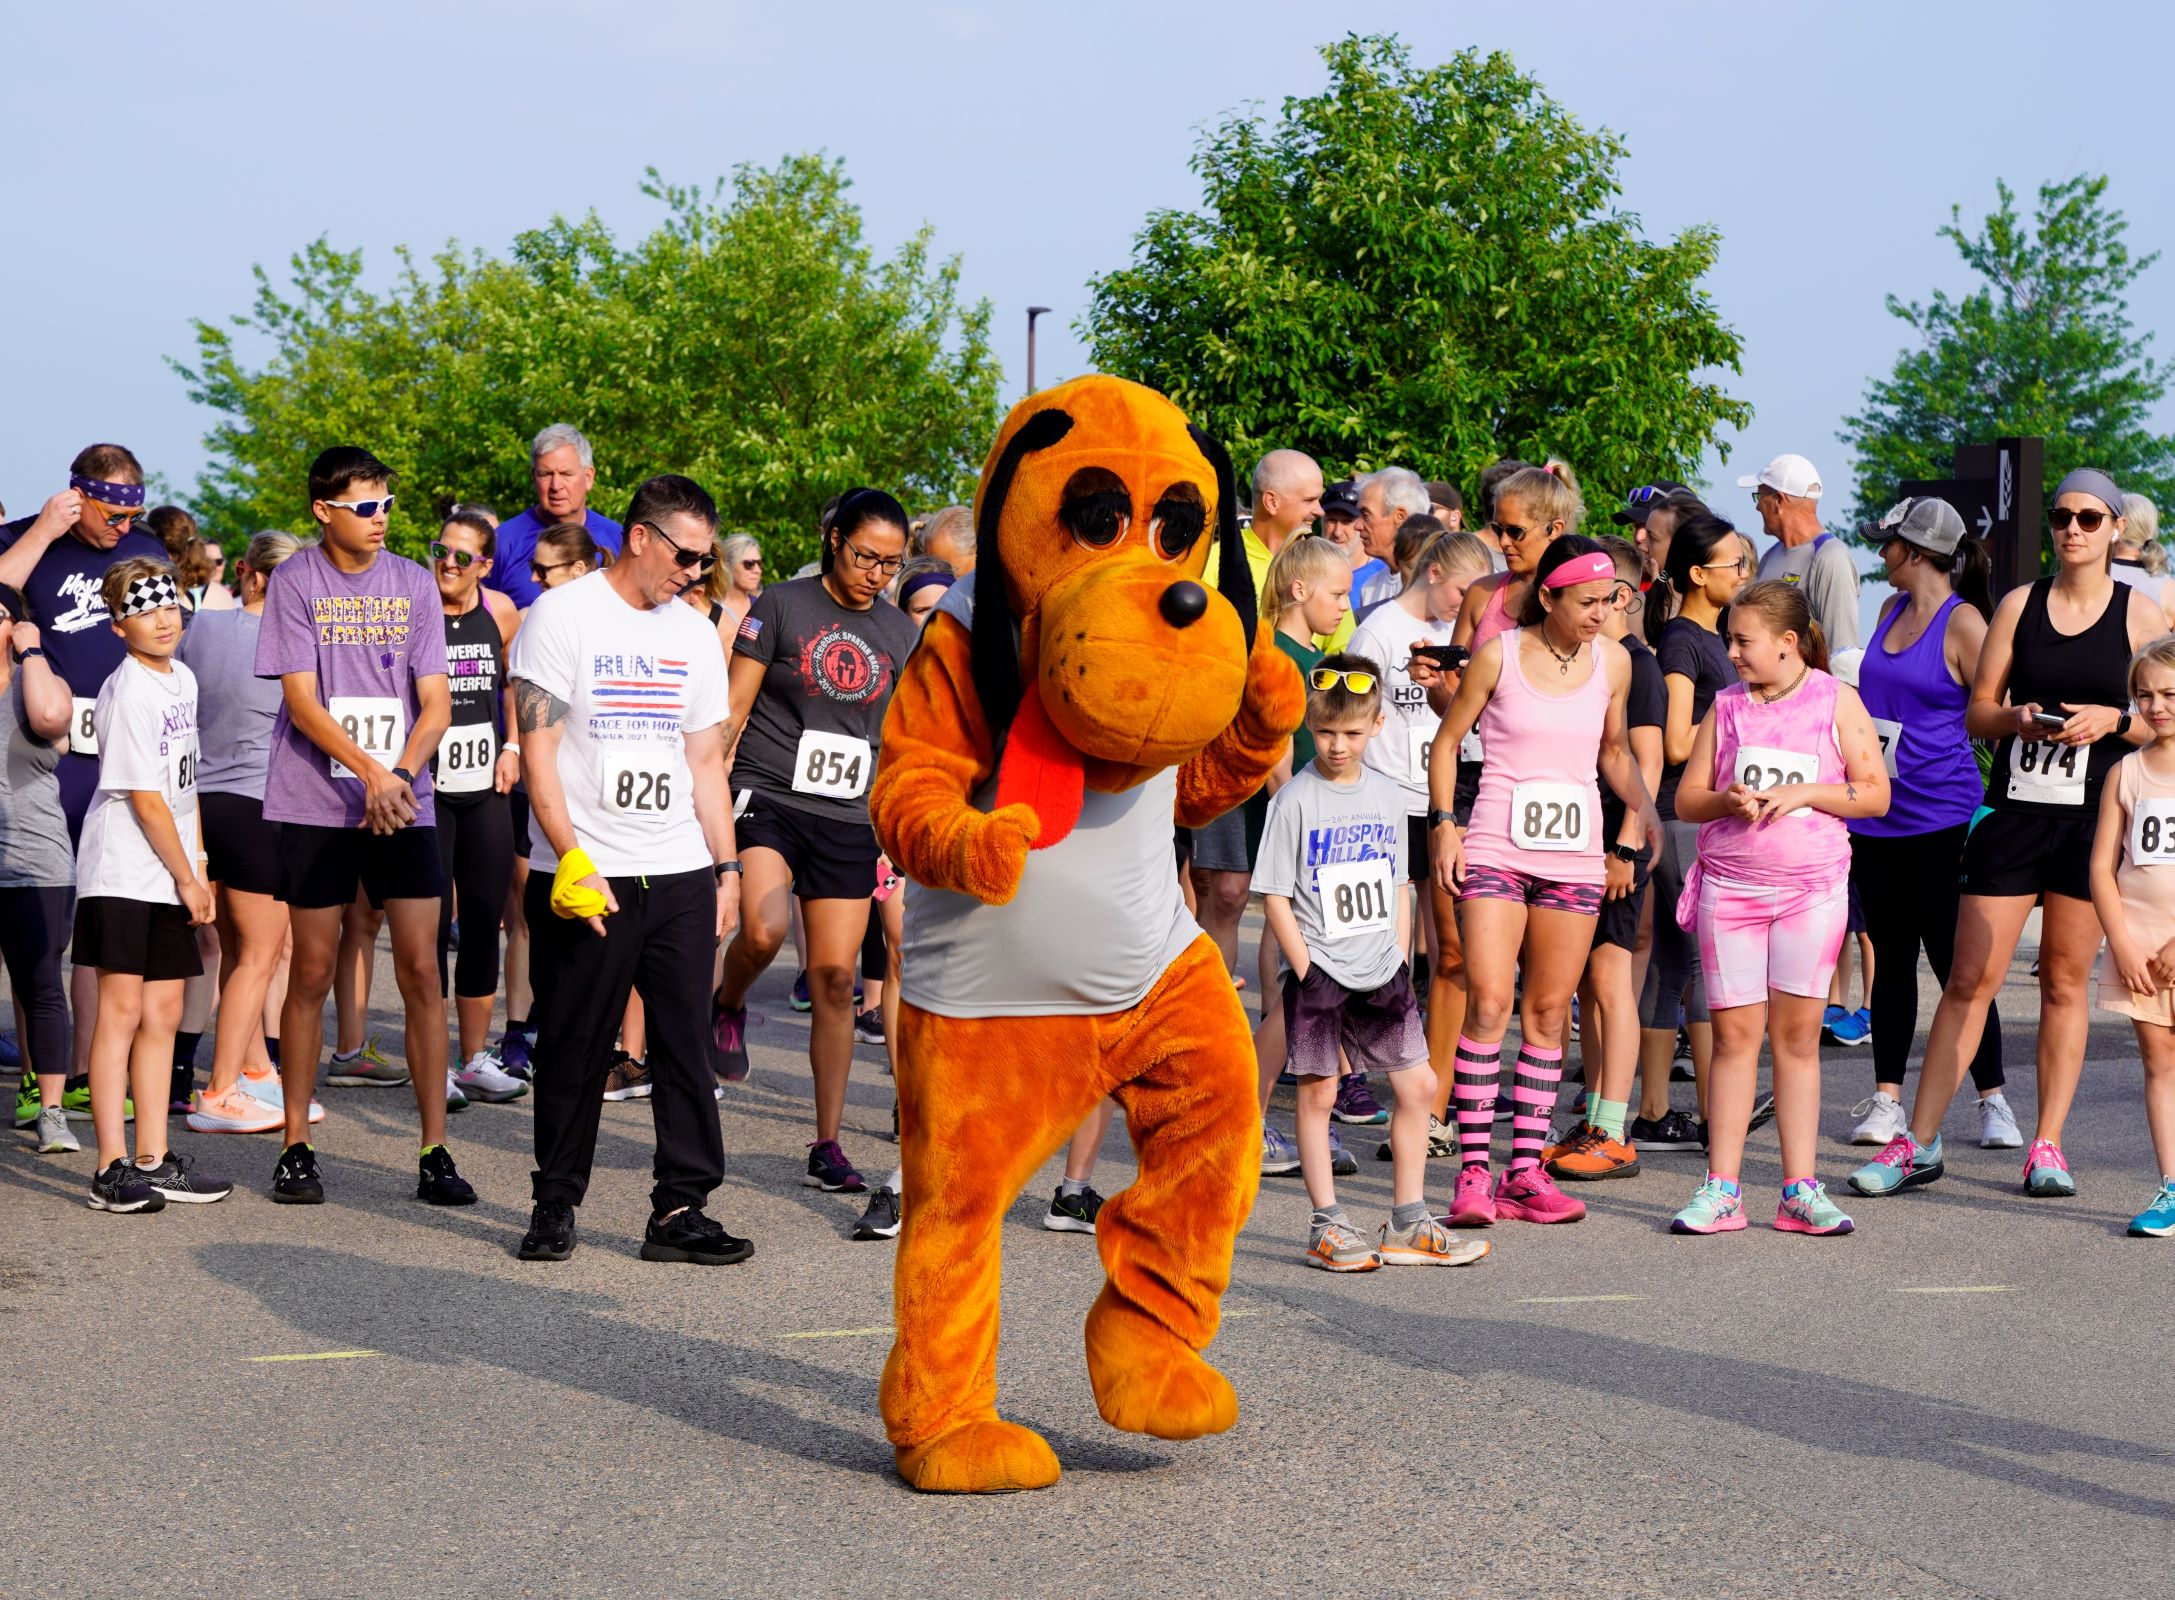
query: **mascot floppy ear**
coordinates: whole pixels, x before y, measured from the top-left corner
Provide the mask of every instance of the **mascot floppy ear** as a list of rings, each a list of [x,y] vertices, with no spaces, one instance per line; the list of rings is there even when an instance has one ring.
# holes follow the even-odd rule
[[[1188,424],[1189,434],[1215,472],[1218,503],[1218,590],[1238,614],[1245,646],[1251,651],[1258,622],[1258,602],[1237,517],[1234,467],[1225,447],[1196,424]]]
[[[1006,445],[983,496],[977,528],[976,601],[971,653],[976,690],[993,739],[1003,741],[995,805],[1028,804],[1043,824],[1031,848],[1047,848],[1067,837],[1079,818],[1085,797],[1084,758],[1052,725],[1034,685],[1021,685],[1020,657],[1000,536],[1004,506],[1021,460],[1030,452],[1050,448],[1072,431],[1074,418],[1052,407],[1032,416]]]

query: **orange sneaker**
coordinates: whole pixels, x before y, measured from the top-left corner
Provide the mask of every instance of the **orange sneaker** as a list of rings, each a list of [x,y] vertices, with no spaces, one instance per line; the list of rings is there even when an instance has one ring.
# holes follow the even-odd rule
[[[1640,1170],[1636,1148],[1627,1141],[1611,1137],[1590,1124],[1584,1126],[1545,1163],[1550,1175],[1563,1181],[1595,1181],[1633,1176]]]
[[[1574,1126],[1562,1140],[1549,1143],[1542,1152],[1542,1164],[1550,1167],[1560,1157],[1582,1148],[1594,1138],[1599,1136],[1599,1132],[1590,1124],[1582,1122]]]

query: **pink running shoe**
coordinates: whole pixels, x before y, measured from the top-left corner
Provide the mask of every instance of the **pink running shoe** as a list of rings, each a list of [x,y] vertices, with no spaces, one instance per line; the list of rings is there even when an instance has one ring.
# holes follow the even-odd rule
[[[217,1095],[205,1089],[196,1096],[193,1108],[186,1115],[186,1125],[193,1131],[204,1133],[258,1133],[282,1127],[284,1114],[236,1087]]]
[[[2028,1151],[2023,1173],[2025,1194],[2037,1198],[2074,1196],[2077,1186],[2059,1146],[2044,1139],[2034,1139]]]
[[[1462,1166],[1456,1183],[1451,1209],[1444,1221],[1451,1228],[1491,1227],[1498,1217],[1493,1182],[1488,1165],[1475,1163]]]
[[[1497,1186],[1494,1197],[1496,1214],[1506,1219],[1543,1223],[1568,1223],[1583,1220],[1587,1209],[1584,1202],[1564,1194],[1541,1166],[1534,1165],[1506,1173]]]

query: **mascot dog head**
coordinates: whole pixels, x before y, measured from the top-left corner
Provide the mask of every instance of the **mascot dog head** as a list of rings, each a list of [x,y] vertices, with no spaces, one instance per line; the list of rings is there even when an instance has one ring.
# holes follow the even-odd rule
[[[1091,375],[1027,398],[1012,410],[991,449],[977,498],[977,589],[972,654],[976,690],[993,733],[1007,736],[999,801],[1027,800],[1043,814],[1042,847],[1064,836],[1077,816],[1083,786],[1111,793],[1194,756],[1229,725],[1239,710],[1258,606],[1240,538],[1232,468],[1227,453],[1160,394],[1122,379]],[[1212,538],[1222,545],[1217,591],[1201,583]]]

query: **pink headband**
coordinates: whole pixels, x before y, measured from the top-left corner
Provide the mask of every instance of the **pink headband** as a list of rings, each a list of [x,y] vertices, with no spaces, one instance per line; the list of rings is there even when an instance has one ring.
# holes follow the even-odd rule
[[[1600,550],[1572,557],[1550,572],[1543,581],[1543,588],[1559,589],[1585,582],[1613,579],[1615,575],[1615,564],[1611,556]]]

